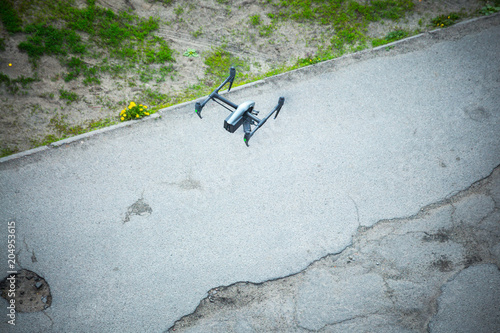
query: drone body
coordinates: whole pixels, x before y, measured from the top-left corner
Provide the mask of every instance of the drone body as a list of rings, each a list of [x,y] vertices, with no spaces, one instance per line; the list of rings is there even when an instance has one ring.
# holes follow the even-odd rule
[[[279,113],[284,102],[284,97],[280,97],[277,106],[265,118],[260,119],[255,116],[260,112],[255,110],[254,111],[255,102],[251,101],[247,101],[237,105],[221,96],[218,92],[225,84],[229,82],[228,92],[230,91],[236,72],[234,67],[230,67],[230,76],[202,102],[196,102],[195,107],[195,111],[201,119],[201,111],[208,101],[213,100],[227,109],[232,113],[224,120],[224,128],[231,133],[234,133],[242,124],[245,133],[244,138],[244,142],[248,147],[248,142],[253,135],[267,120],[276,111],[275,119]],[[218,102],[217,100],[221,101],[233,109],[233,110]],[[252,131],[251,125],[255,126]]]

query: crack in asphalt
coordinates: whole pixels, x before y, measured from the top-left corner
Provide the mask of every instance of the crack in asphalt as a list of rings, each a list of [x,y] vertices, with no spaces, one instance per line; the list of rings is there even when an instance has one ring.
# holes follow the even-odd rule
[[[292,331],[318,331],[317,326],[321,330],[328,326],[354,323],[375,315],[394,317],[404,326],[424,332],[429,331],[429,323],[438,311],[438,300],[445,285],[451,281],[462,271],[472,265],[490,263],[500,266],[491,249],[496,239],[487,244],[485,240],[490,237],[487,226],[482,226],[460,220],[456,215],[458,209],[466,200],[483,199],[484,195],[493,200],[494,206],[488,213],[478,218],[482,224],[499,212],[500,208],[491,194],[490,184],[493,177],[500,177],[500,164],[488,175],[455,194],[425,206],[416,213],[405,217],[383,219],[372,226],[359,226],[349,245],[337,253],[331,253],[313,261],[302,270],[289,275],[256,283],[248,281],[242,281],[211,289],[193,312],[178,319],[166,332],[187,331],[198,324],[212,319],[223,318],[229,311],[249,311],[276,298],[276,287],[281,291],[279,299],[290,299],[294,304],[292,317],[279,324]],[[391,306],[383,306],[376,312],[355,314],[350,318],[329,322],[314,322],[300,315],[300,303],[309,300],[307,295],[301,295],[301,290],[309,284],[315,282],[314,272],[327,272],[335,279],[350,279],[352,275],[349,270],[353,267],[355,276],[366,274],[377,274],[382,278],[385,297],[390,301]],[[411,242],[419,242],[419,250],[428,255],[431,259],[423,257],[420,262],[413,263],[410,257],[408,267],[401,265],[400,259],[412,253],[401,253],[401,258],[391,252],[390,246],[398,242],[409,247]],[[410,286],[416,294],[421,293],[418,300],[422,305],[406,308],[401,305],[405,298],[412,299],[412,295],[405,295],[400,284]],[[440,225],[433,229],[432,219],[444,212],[443,222],[449,227]],[[432,287],[427,286],[422,277],[426,277],[426,281]],[[454,252],[463,252],[461,257]],[[229,319],[224,322],[229,325]],[[500,235],[496,236],[500,240]],[[325,281],[317,278],[321,282]]]

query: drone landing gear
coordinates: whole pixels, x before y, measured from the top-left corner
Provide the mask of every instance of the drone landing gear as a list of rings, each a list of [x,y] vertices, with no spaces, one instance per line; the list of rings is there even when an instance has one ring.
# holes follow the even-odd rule
[[[243,128],[245,133],[244,136],[244,141],[247,146],[249,146],[248,142],[253,135],[271,116],[273,114],[276,112],[274,119],[277,117],[284,103],[284,97],[280,97],[277,105],[265,118],[261,119],[255,117],[260,111],[256,111],[248,112],[246,118],[243,123]],[[251,129],[251,125],[255,126],[253,130]]]

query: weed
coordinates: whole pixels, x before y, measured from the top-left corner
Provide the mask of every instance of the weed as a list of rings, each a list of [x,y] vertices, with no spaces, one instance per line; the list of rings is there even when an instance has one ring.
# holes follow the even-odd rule
[[[431,20],[431,23],[435,26],[441,27],[445,27],[453,25],[459,18],[460,20],[460,15],[457,13],[451,13],[448,15],[441,15]]]
[[[139,119],[145,116],[149,116],[150,114],[146,105],[139,104],[138,106],[134,101],[130,102],[129,106],[123,109],[120,113],[120,120],[122,121]]]
[[[191,31],[191,35],[195,38],[197,38],[203,34],[202,29],[202,27],[199,27],[196,31],[192,32]]]
[[[263,37],[268,36],[277,28],[271,23],[272,24],[267,25],[263,25],[259,27],[259,35]]]
[[[178,6],[174,9],[174,14],[175,12],[176,16],[179,16],[183,14],[184,10],[182,6],[180,5]]]
[[[479,12],[482,15],[489,15],[497,12],[500,11],[500,6],[493,6],[489,4],[486,4],[486,6],[480,9]]]
[[[261,19],[260,15],[256,14],[257,15],[250,16],[250,21],[249,21],[251,25],[256,26],[257,26],[261,24]]]
[[[159,83],[165,81],[165,77],[169,75],[170,73],[174,71],[173,65],[170,64],[169,66],[164,66],[160,67],[159,71],[160,77],[156,79],[156,82]]]
[[[59,90],[60,95],[60,99],[65,100],[68,105],[71,104],[71,103],[79,100],[79,96],[76,93],[67,91],[62,89]]]
[[[0,3],[0,20],[2,21],[3,25],[10,34],[22,31],[22,21],[18,16],[12,5],[11,1],[7,0],[2,0]]]
[[[5,45],[5,40],[2,38],[0,38],[0,51],[4,51],[6,50]]]
[[[186,57],[197,57],[200,55],[195,51],[197,50],[192,49],[188,49],[182,54]]]

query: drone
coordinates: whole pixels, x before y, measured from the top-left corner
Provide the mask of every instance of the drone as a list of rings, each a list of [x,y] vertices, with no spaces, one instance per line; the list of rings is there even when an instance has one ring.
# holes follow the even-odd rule
[[[201,112],[204,106],[211,100],[213,100],[230,111],[232,113],[224,120],[224,128],[231,133],[234,133],[242,124],[244,131],[244,141],[247,146],[250,139],[261,126],[276,112],[274,119],[277,117],[284,103],[284,97],[280,97],[277,105],[265,118],[261,119],[257,118],[259,111],[254,110],[255,101],[246,101],[238,105],[226,99],[219,94],[219,90],[221,89],[229,82],[228,92],[230,91],[236,74],[235,67],[230,67],[229,75],[220,86],[216,89],[202,102],[195,102],[195,113],[201,118]],[[219,102],[220,101],[226,104],[226,105]]]

